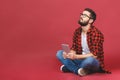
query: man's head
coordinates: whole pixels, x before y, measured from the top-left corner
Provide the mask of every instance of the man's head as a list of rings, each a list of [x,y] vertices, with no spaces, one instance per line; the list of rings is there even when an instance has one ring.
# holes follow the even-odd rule
[[[85,8],[83,12],[83,13],[80,14],[80,20],[78,22],[81,26],[85,26],[89,24],[91,24],[92,25],[96,19],[96,14],[93,10],[89,8]]]

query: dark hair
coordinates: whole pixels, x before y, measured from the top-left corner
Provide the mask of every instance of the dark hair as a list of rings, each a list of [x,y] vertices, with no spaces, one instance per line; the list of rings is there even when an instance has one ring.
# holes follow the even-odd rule
[[[89,8],[85,8],[84,11],[86,11],[90,12],[91,16],[91,19],[95,20],[93,22],[96,20],[96,14],[93,10]]]

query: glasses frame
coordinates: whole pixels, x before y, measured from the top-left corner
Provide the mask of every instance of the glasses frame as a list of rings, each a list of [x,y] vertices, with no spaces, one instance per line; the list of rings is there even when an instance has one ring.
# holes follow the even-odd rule
[[[80,13],[81,16],[83,16],[83,18],[87,17],[91,19],[93,19],[91,17],[86,14]]]

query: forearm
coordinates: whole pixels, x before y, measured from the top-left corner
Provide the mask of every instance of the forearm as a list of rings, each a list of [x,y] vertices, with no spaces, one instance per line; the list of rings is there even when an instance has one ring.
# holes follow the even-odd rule
[[[82,55],[83,54],[80,55],[76,54],[76,59],[84,59],[88,57],[92,57],[97,58],[97,56],[95,56],[91,53],[86,54]]]

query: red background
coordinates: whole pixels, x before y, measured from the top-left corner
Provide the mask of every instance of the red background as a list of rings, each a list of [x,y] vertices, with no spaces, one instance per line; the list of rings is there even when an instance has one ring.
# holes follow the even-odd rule
[[[77,78],[79,79],[76,75],[70,74],[64,74],[59,71],[59,68],[61,64],[56,58],[56,54],[57,50],[61,49],[60,43],[67,43],[71,45],[72,40],[73,32],[79,26],[77,23],[80,14],[83,10],[83,9],[87,7],[91,8],[96,11],[97,15],[97,19],[95,23],[95,26],[100,29],[103,33],[105,37],[104,47],[105,55],[105,60],[106,66],[107,68],[112,70],[113,74],[109,76],[101,75],[102,77],[113,80],[115,77],[116,79],[120,78],[118,75],[120,73],[119,69],[120,65],[119,63],[120,57],[119,59],[120,54],[119,43],[120,39],[119,34],[120,36],[119,28],[120,30],[120,25],[119,23],[120,19],[119,0],[93,0],[95,1],[87,0],[35,0],[1,0],[0,3],[0,80],[41,80],[39,79],[48,80],[73,80],[73,78]],[[98,79],[97,75],[93,75],[91,80],[95,79]],[[104,80],[103,78],[99,78],[100,80]]]

